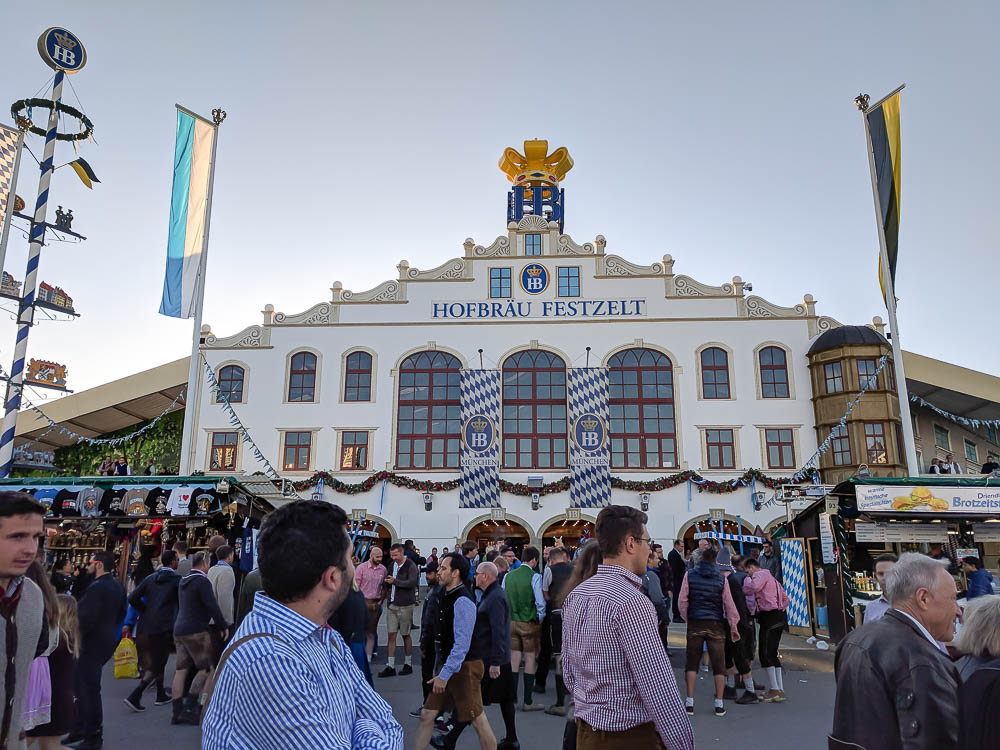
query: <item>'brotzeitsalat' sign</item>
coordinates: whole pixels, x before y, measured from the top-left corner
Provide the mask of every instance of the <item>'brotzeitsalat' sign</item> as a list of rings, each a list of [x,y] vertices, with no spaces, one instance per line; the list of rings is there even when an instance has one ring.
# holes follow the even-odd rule
[[[942,513],[989,514],[1000,514],[1000,487],[891,486],[858,485],[856,489],[857,509],[863,512],[882,512],[902,514]]]

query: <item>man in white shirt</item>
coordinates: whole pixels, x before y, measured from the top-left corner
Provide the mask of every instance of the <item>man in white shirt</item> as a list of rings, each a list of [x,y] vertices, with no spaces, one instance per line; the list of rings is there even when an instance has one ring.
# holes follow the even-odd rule
[[[944,473],[957,474],[963,473],[960,465],[954,461],[954,458],[952,454],[948,454],[945,460],[942,464]]]
[[[868,624],[882,618],[890,606],[885,591],[885,584],[886,575],[898,560],[897,555],[886,553],[876,558],[874,566],[875,577],[882,592],[879,598],[866,606],[864,616],[864,624]]]

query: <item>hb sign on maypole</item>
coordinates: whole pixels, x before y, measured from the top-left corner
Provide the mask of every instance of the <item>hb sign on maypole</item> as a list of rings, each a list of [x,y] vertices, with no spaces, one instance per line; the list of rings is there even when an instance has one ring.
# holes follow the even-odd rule
[[[41,249],[44,243],[50,182],[54,168],[54,156],[57,137],[58,116],[65,75],[75,73],[83,68],[87,59],[85,50],[79,39],[66,29],[56,27],[46,30],[38,39],[38,50],[44,62],[55,71],[52,93],[37,195],[30,231],[30,243],[22,297],[19,307],[18,322],[13,361],[6,390],[5,409],[0,437],[0,478],[8,476],[12,459],[17,416],[21,402],[29,332],[34,320],[34,306]]]
[[[195,439],[193,428],[200,402],[202,375],[200,360],[201,331],[218,125],[227,117],[222,109],[212,110],[213,120],[208,120],[178,105],[173,176],[165,276],[159,313],[178,318],[194,318],[192,350],[180,458],[180,474],[187,475],[191,468]]]

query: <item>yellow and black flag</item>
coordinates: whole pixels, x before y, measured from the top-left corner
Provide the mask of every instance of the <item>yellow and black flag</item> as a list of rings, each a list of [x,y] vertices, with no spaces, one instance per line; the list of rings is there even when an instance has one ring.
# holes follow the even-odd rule
[[[99,183],[100,181],[96,176],[92,168],[86,160],[82,158],[78,158],[67,165],[71,167],[83,183],[88,189],[92,189],[92,183]]]
[[[877,203],[890,269],[890,276],[894,291],[898,248],[900,188],[901,167],[900,162],[900,105],[901,91],[897,91],[864,112],[874,161]],[[888,302],[884,280],[884,271],[880,258],[879,277],[884,299]]]

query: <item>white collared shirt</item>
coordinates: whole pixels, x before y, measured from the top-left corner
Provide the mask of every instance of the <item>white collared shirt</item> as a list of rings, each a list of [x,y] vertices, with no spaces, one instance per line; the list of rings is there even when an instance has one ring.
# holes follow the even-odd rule
[[[947,654],[946,647],[941,642],[937,641],[919,621],[907,612],[894,608],[898,613],[906,617],[916,625],[925,638],[941,651]]]

